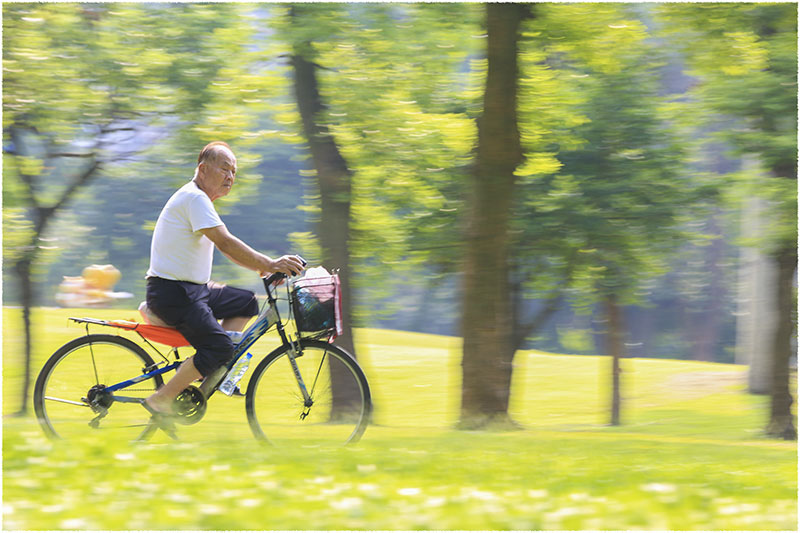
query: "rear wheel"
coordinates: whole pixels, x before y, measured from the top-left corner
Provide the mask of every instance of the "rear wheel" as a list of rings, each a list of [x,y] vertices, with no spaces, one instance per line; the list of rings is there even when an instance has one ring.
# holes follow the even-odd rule
[[[46,363],[37,379],[34,391],[34,408],[39,422],[48,437],[71,439],[100,436],[104,438],[135,439],[144,439],[150,436],[157,426],[150,424],[150,414],[138,403],[127,403],[115,399],[115,395],[133,399],[145,399],[164,383],[162,377],[158,375],[114,393],[107,391],[107,387],[133,378],[142,374],[144,369],[154,364],[153,360],[140,346],[125,338],[113,335],[89,335],[73,340],[57,350]]]
[[[353,357],[339,347],[322,341],[300,340],[296,361],[299,372],[310,396],[310,402],[306,402],[288,356],[288,346],[282,346],[266,357],[256,368],[249,382],[246,397],[246,409],[249,423],[256,438],[281,446],[296,446],[340,445],[359,441],[366,427],[371,413],[371,395],[365,375]]]

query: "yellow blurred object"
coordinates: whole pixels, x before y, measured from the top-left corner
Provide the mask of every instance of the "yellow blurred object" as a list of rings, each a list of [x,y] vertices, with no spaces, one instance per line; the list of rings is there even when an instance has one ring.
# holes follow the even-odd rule
[[[83,277],[87,284],[95,288],[105,290],[111,289],[121,277],[121,273],[111,264],[105,265],[90,265],[83,270]]]
[[[72,277],[64,276],[64,280],[59,286],[59,292],[64,293],[77,293],[85,291],[85,282],[82,277]]]
[[[121,273],[112,265],[91,265],[85,268],[82,276],[64,276],[55,296],[56,302],[63,307],[105,307],[115,300],[130,298],[133,294],[126,292],[113,292],[112,287],[121,279]]]
[[[93,298],[102,299],[106,298],[106,294],[104,290],[100,289],[89,289],[85,291],[86,296]]]

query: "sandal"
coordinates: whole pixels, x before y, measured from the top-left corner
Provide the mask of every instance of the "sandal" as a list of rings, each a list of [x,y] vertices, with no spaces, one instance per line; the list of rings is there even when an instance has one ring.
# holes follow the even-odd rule
[[[154,409],[147,404],[145,400],[141,400],[141,404],[151,415],[151,422],[163,431],[174,440],[177,440],[177,436],[175,433],[175,425],[173,421],[174,416],[170,415],[171,414],[161,412]]]

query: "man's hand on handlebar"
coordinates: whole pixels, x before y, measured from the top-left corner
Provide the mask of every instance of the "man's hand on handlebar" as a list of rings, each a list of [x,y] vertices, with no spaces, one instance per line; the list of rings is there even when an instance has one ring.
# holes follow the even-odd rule
[[[307,263],[303,258],[297,255],[285,255],[273,261],[272,268],[272,273],[277,273],[279,272],[288,276],[294,276],[300,274],[304,269]],[[261,277],[265,277],[270,273],[261,272]],[[283,279],[283,276],[280,276],[280,283]]]

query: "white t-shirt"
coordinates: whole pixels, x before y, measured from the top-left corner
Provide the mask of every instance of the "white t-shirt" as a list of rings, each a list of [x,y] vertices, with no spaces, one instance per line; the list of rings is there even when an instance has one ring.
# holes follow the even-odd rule
[[[194,182],[190,181],[173,194],[162,210],[156,223],[151,244],[150,264],[146,277],[154,276],[166,279],[204,284],[210,280],[212,267],[214,243],[198,230],[224,225],[210,199]]]

